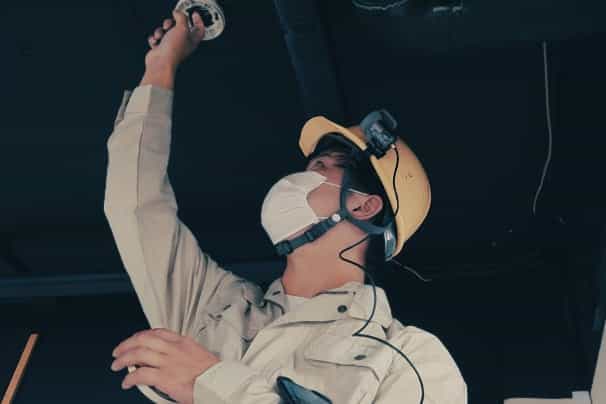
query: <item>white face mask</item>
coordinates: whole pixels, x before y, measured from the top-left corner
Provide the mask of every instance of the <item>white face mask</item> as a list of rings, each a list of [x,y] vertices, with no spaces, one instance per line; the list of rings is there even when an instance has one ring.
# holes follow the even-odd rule
[[[340,185],[327,182],[326,177],[314,171],[305,171],[288,175],[280,180],[270,189],[263,202],[261,214],[262,225],[272,241],[274,245],[310,225],[315,224],[326,218],[317,216],[307,201],[307,197],[310,192],[324,183],[340,188]],[[349,189],[353,192],[366,196],[366,193]]]

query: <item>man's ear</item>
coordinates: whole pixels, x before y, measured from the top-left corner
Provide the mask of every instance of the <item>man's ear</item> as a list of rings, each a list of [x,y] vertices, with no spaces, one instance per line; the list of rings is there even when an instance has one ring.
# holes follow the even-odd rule
[[[351,201],[351,206],[350,211],[352,215],[355,218],[359,220],[368,220],[376,215],[382,210],[383,206],[383,202],[381,197],[377,195],[370,195],[368,196],[362,196]]]

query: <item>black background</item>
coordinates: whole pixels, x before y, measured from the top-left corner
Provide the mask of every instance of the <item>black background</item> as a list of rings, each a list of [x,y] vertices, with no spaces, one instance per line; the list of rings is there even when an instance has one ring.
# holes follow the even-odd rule
[[[603,6],[587,2],[466,2],[469,11],[458,18],[372,18],[355,14],[347,1],[322,3],[321,10],[349,123],[358,123],[370,110],[385,107],[399,120],[399,135],[414,149],[426,168],[432,185],[432,211],[397,259],[435,281],[426,283],[396,265],[378,279],[389,295],[395,317],[437,334],[451,352],[469,385],[470,403],[498,402],[513,396],[560,397],[590,386],[598,335],[590,330],[597,292],[595,278],[601,232],[605,216],[603,95],[606,91]],[[108,152],[106,146],[124,90],[136,87],[142,76],[148,35],[169,15],[172,4],[159,1],[128,0],[100,2],[20,2],[3,6],[0,30],[3,40],[0,169],[3,175],[0,205],[0,280],[63,275],[125,273],[102,210]],[[179,216],[192,229],[203,249],[224,265],[246,264],[241,273],[264,285],[280,272],[280,264],[258,264],[276,258],[260,223],[260,206],[267,190],[281,176],[304,168],[296,142],[305,117],[296,79],[272,1],[228,1],[223,3],[229,23],[221,38],[202,45],[179,70],[175,90],[172,145],[169,175],[179,203]],[[39,330],[41,337],[15,403],[145,401],[137,391],[120,392],[121,376],[109,371],[111,348],[146,324],[135,295],[123,294],[6,300],[0,307],[3,340],[0,385],[5,387],[29,332]],[[542,40],[547,43],[553,137],[552,160],[534,216],[531,207],[548,149]]]

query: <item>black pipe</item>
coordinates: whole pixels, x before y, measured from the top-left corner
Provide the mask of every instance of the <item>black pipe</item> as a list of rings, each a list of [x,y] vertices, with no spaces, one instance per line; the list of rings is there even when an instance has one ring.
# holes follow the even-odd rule
[[[273,0],[284,35],[285,40],[297,78],[307,119],[316,115],[323,115],[330,119],[340,123],[345,121],[345,114],[342,95],[338,85],[333,59],[329,49],[315,0]]]

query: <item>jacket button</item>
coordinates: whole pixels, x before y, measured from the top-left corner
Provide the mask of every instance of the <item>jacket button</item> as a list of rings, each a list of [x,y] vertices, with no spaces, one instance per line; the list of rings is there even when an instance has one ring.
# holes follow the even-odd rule
[[[360,354],[361,355],[357,355],[353,358],[356,360],[362,360],[366,358],[366,355]]]
[[[348,310],[347,306],[343,305],[341,305],[338,307],[338,311],[341,313],[342,313]]]

